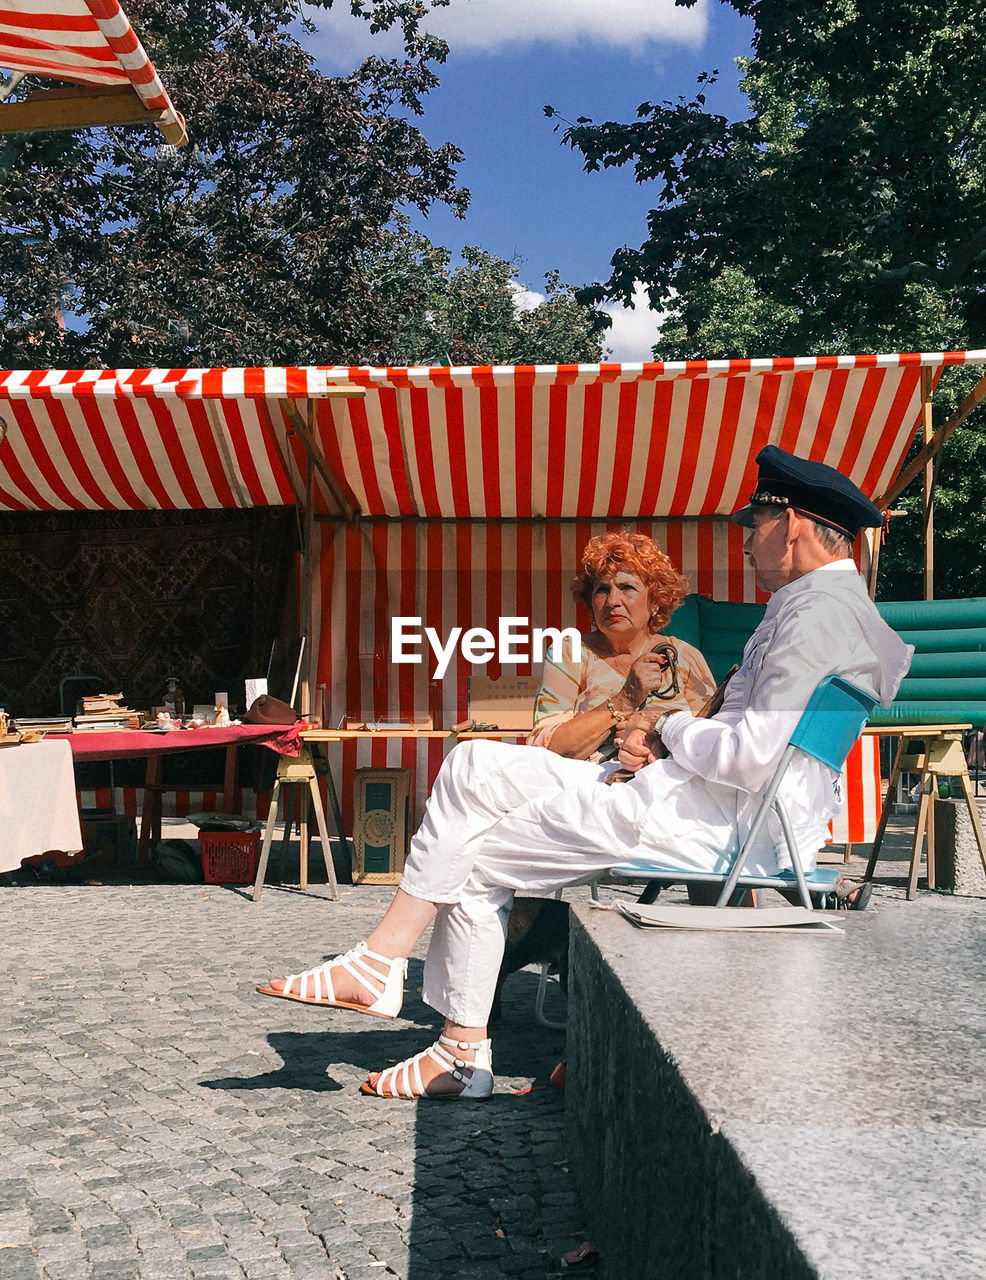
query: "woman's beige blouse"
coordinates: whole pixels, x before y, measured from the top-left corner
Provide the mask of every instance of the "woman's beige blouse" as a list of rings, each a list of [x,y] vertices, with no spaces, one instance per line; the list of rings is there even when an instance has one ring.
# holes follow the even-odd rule
[[[571,646],[565,644],[561,657],[554,646],[546,656],[541,685],[535,700],[533,729],[527,740],[530,745],[547,747],[557,726],[615,696],[623,688],[626,677],[582,644],[580,661],[571,659]],[[653,643],[673,643],[678,653],[679,696],[662,700],[652,693],[646,705],[659,705],[668,710],[687,709],[694,713],[700,711],[715,690],[715,682],[707,663],[698,648],[672,637],[654,634]],[[605,741],[590,758],[595,758],[606,746]]]

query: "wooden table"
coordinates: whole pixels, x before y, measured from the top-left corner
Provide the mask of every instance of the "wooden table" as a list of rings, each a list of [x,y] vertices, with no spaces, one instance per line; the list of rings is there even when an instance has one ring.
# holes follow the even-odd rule
[[[300,750],[300,739],[295,726],[241,724],[226,726],[203,726],[193,730],[174,730],[167,732],[131,730],[90,731],[63,735],[46,735],[45,741],[66,741],[70,746],[73,762],[115,760],[144,757],[146,762],[138,848],[138,865],[147,866],[151,842],[161,837],[161,791],[165,788],[161,778],[162,760],[165,755],[194,750],[225,747],[225,761],[223,785],[223,813],[233,812],[237,769],[237,747],[248,744],[266,745],[279,752]]]
[[[912,899],[916,890],[922,850],[926,850],[928,888],[935,888],[934,807],[937,794],[939,777],[959,778],[972,823],[983,866],[986,872],[986,839],[975,800],[962,741],[962,734],[972,728],[971,724],[867,726],[863,733],[899,737],[899,743],[885,797],[880,821],[865,873],[865,880],[872,880],[887,825],[894,793],[902,773],[919,774],[919,802],[914,833],[908,879],[907,898]],[[912,745],[917,741],[923,742],[923,748],[918,750]]]

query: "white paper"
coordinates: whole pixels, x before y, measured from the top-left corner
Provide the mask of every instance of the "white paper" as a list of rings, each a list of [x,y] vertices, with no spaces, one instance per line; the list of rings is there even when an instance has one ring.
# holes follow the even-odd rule
[[[245,707],[249,710],[258,697],[268,692],[268,683],[266,678],[258,678],[245,680]]]
[[[771,908],[709,907],[673,904],[669,905],[625,904],[619,901],[616,908],[634,923],[641,926],[688,930],[737,931],[765,930],[791,932],[844,932],[825,913],[799,906]]]

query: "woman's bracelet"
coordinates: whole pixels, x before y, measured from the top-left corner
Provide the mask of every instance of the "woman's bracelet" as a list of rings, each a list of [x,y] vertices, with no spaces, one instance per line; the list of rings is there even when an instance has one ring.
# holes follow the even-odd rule
[[[620,712],[616,709],[613,698],[606,698],[604,703],[611,718],[615,721],[624,720],[632,713],[628,711]]]

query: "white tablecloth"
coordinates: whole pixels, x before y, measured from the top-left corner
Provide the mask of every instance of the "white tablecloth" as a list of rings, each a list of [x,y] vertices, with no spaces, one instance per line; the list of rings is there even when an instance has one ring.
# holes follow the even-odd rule
[[[73,852],[82,849],[82,838],[75,787],[72,753],[68,741],[42,742],[0,748],[0,872],[16,869],[23,858],[52,851]]]

